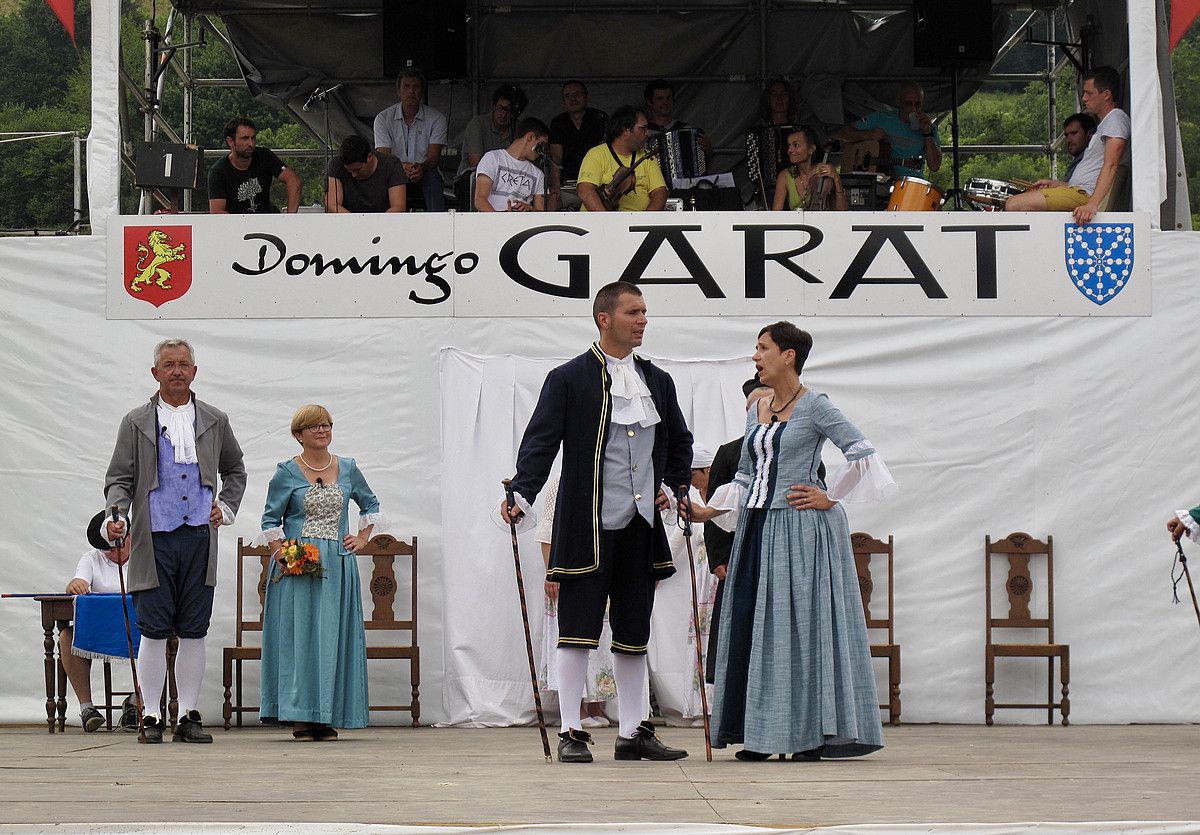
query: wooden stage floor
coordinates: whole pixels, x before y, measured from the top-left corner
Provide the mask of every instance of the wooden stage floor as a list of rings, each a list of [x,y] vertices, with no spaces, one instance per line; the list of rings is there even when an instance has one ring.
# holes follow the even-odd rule
[[[347,732],[335,743],[297,743],[281,728],[214,729],[215,744],[139,746],[133,735],[117,732],[86,735],[77,727],[49,736],[44,727],[0,727],[0,824],[72,822],[352,822],[416,825],[477,825],[604,822],[672,822],[729,823],[786,827],[873,823],[941,823],[1045,821],[1200,821],[1197,769],[1200,764],[1200,726],[972,726],[914,725],[885,729],[886,749],[869,757],[850,761],[742,763],[733,759],[733,748],[714,752],[714,763],[705,763],[701,730],[669,728],[660,731],[667,743],[687,747],[692,756],[676,763],[614,762],[614,729],[596,731],[595,763],[588,765],[545,764],[536,729],[419,729],[384,727]]]

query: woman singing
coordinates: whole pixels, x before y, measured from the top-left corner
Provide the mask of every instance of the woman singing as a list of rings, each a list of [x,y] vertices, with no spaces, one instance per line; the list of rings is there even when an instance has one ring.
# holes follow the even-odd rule
[[[741,742],[740,760],[763,760],[774,754],[792,754],[794,760],[859,756],[882,748],[883,740],[868,641],[846,515],[837,501],[879,500],[897,488],[887,468],[863,433],[822,395],[803,386],[799,376],[812,345],[811,336],[788,322],[777,322],[760,331],[754,358],[762,382],[774,391],[750,408],[740,467],[735,482],[716,491],[710,510],[738,509],[715,518],[723,528],[736,530],[721,611],[712,723],[714,748]],[[817,470],[826,438],[838,446],[847,460],[831,479],[824,498]]]
[[[305,405],[296,412],[291,421],[291,432],[303,449],[299,455],[279,464],[269,486],[258,544],[268,544],[273,558],[267,586],[263,628],[261,716],[293,724],[293,736],[299,740],[336,740],[338,728],[361,728],[368,723],[367,669],[359,574],[354,555],[365,548],[376,525],[382,522],[378,501],[352,459],[339,457],[330,452],[334,420],[322,405]],[[290,574],[300,564],[289,557],[312,546],[307,553],[320,561],[316,574]],[[360,510],[359,529],[355,535],[347,531],[348,506],[351,498]]]
[[[812,210],[823,208],[844,211],[850,208],[838,173],[835,167],[827,163],[814,163],[813,158],[818,148],[817,134],[808,126],[801,126],[787,136],[787,154],[790,165],[779,172],[774,193],[772,209],[776,211],[801,209]]]

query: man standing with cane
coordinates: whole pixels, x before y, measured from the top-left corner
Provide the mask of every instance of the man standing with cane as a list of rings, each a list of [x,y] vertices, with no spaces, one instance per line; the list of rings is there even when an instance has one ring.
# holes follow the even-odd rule
[[[190,387],[197,371],[192,348],[184,339],[168,339],[155,346],[152,373],[160,389],[149,401],[128,413],[121,422],[105,482],[106,503],[117,507],[120,518],[105,525],[104,534],[110,543],[129,535],[131,543],[128,577],[142,637],[138,655],[142,700],[148,711],[143,722],[146,743],[161,743],[164,722],[157,712],[166,678],[166,647],[169,637],[179,636],[175,668],[181,712],[173,740],[208,744],[213,738],[204,731],[198,705],[205,664],[204,639],[208,630],[217,573],[217,527],[233,523],[246,483],[241,450],[224,413],[194,398]]]
[[[619,721],[615,760],[677,760],[688,752],[663,745],[648,721],[646,654],[655,582],[675,573],[660,511],[669,504],[664,486],[672,491],[689,483],[692,436],[681,414],[671,376],[632,352],[641,345],[647,321],[645,300],[637,285],[616,281],[598,290],[592,309],[601,338],[588,351],[549,373],[519,448],[516,473],[511,485],[519,510],[501,501],[500,515],[507,522],[525,513],[544,485],[560,446],[564,453],[547,579],[560,582],[557,661],[561,705],[578,705],[584,693],[588,651],[598,646],[606,605],[609,609]],[[561,762],[592,762],[590,735],[584,731],[577,710],[563,710],[558,754]]]

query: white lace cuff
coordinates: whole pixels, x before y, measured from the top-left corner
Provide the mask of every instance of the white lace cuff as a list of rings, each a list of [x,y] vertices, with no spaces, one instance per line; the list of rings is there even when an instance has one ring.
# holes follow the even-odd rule
[[[255,547],[262,547],[267,545],[271,542],[285,539],[284,531],[282,527],[273,527],[262,531],[250,544]]]
[[[374,526],[373,535],[379,533],[383,532],[390,527],[391,522],[387,515],[380,511],[359,515],[359,532],[370,526]]]
[[[898,487],[884,461],[875,451],[864,457],[849,461],[838,468],[828,482],[827,496],[832,500],[840,502],[866,502],[881,501],[897,492]],[[853,446],[845,454],[852,454]]]
[[[864,439],[854,443],[844,451],[844,455],[847,461],[857,460],[868,456],[875,453],[874,445],[868,440]]]
[[[1200,542],[1200,524],[1193,519],[1188,510],[1176,510],[1176,517],[1183,523],[1187,532],[1189,538],[1194,542]]]
[[[236,515],[232,509],[227,504],[217,499],[215,503],[220,510],[222,515],[221,524],[227,526],[232,525],[235,520]]]
[[[538,521],[531,505],[518,493],[514,493],[514,498],[518,507],[522,510],[524,515],[516,522],[516,532],[521,533],[535,527]],[[490,517],[498,528],[506,532],[510,530],[509,525],[500,514],[500,508],[506,500],[502,499]]]
[[[740,509],[744,504],[746,496],[746,487],[737,480],[717,487],[708,500],[708,508],[726,511],[714,517],[711,521],[721,529],[728,532],[734,532],[740,515]]]

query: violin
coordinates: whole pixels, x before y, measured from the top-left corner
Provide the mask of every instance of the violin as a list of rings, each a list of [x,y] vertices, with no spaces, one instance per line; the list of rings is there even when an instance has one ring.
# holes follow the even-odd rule
[[[611,211],[618,211],[620,199],[634,188],[636,181],[633,175],[637,167],[646,161],[657,156],[660,150],[660,146],[655,146],[646,152],[644,156],[632,161],[632,165],[619,167],[610,182],[599,187],[598,194],[606,210]]]
[[[830,175],[819,175],[813,182],[812,187],[813,191],[809,206],[810,210],[828,211],[836,208],[836,182],[834,177]],[[826,145],[824,154],[820,164],[828,163],[830,152],[830,146]]]

